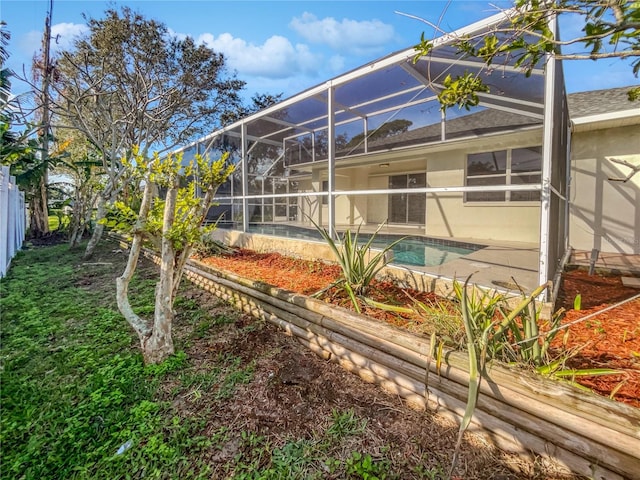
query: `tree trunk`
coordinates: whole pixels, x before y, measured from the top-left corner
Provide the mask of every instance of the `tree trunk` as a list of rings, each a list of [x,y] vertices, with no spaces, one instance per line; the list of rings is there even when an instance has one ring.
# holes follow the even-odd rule
[[[50,233],[48,222],[48,210],[46,188],[46,179],[43,175],[39,182],[38,188],[30,202],[30,211],[31,215],[30,224],[30,233],[32,238],[40,238]]]
[[[184,267],[193,250],[193,245],[186,245],[178,257],[175,263],[175,276],[173,288],[173,297],[175,300],[179,288],[184,271]],[[199,219],[199,225],[202,225],[205,219],[214,196],[218,188],[218,185],[210,185],[208,188],[197,212],[196,213],[195,217]]]
[[[104,218],[106,211],[106,207],[107,199],[103,195],[99,195],[96,217],[96,224],[92,234],[91,238],[88,243],[83,257],[84,260],[87,260],[91,258],[94,252],[96,247],[100,240],[104,231],[104,225],[98,222]]]
[[[167,358],[174,353],[174,345],[172,339],[172,331],[173,313],[171,309],[160,312],[156,310],[155,315],[154,327],[150,336],[145,338],[142,342],[143,355],[145,364],[157,364],[162,362]]]
[[[146,363],[159,363],[175,352],[172,338],[172,325],[174,317],[173,307],[174,293],[174,284],[176,253],[171,239],[167,238],[168,234],[174,223],[177,197],[177,186],[171,186],[167,192],[164,210],[161,253],[160,278],[156,288],[154,323],[151,335],[143,344],[143,353]]]
[[[73,206],[70,224],[69,237],[69,244],[70,248],[76,247],[80,242],[84,229],[82,228],[84,216],[84,210],[80,195],[76,193]]]
[[[138,335],[143,351],[146,349],[145,345],[151,334],[151,329],[145,320],[140,317],[133,311],[128,298],[128,286],[135,272],[142,244],[142,233],[136,233],[133,238],[126,268],[124,274],[116,279],[116,297],[119,310]]]
[[[142,245],[143,237],[143,229],[151,206],[151,202],[153,194],[153,183],[147,182],[144,191],[141,205],[138,220],[134,228],[133,238],[126,267],[121,277],[116,279],[116,285],[117,289],[116,296],[119,310],[138,335],[146,362],[147,361],[146,348],[147,343],[151,336],[152,331],[146,321],[138,316],[133,310],[128,299],[128,286],[135,272]]]

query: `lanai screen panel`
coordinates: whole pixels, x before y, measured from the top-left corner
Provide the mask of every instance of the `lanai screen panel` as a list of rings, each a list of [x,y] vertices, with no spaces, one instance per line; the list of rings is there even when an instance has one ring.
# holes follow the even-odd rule
[[[283,149],[283,166],[289,167],[326,161],[328,149],[328,88],[334,88],[334,110],[337,159],[383,150],[442,141],[486,133],[475,124],[482,119],[486,128],[494,132],[539,124],[543,113],[543,85],[541,65],[534,68],[531,77],[526,79],[521,71],[515,67],[516,55],[496,60],[490,69],[485,69],[482,61],[458,53],[455,47],[448,44],[456,36],[452,36],[447,40],[436,39],[431,53],[415,62],[413,49],[397,52],[327,82],[326,87],[318,86],[234,124],[225,131],[225,136],[240,138],[245,127],[247,139]],[[463,115],[448,112],[446,117],[440,114],[440,106],[436,99],[446,75],[457,76],[466,73],[478,75],[491,90],[481,96],[481,106],[517,115],[509,117],[510,122],[497,122],[484,114],[475,122],[474,112]],[[471,32],[468,37],[479,46],[483,43],[482,33]],[[469,117],[465,122],[459,120],[464,115]]]
[[[566,249],[567,240],[565,227],[567,218],[567,180],[568,140],[569,116],[565,90],[562,63],[556,61],[556,72],[554,86],[554,98],[552,148],[550,213],[549,234],[549,243],[547,278],[551,280],[554,276]]]
[[[190,162],[194,160],[196,155],[198,152],[198,144],[194,144],[181,151],[182,153],[182,159],[181,164],[184,166],[188,165]]]
[[[537,126],[542,123],[544,82],[541,70],[536,69],[528,79],[523,73],[508,65],[483,72],[482,62],[455,58],[449,46],[434,50],[430,56],[414,63],[411,56],[391,66],[356,77],[335,87],[335,105],[336,159],[345,158],[355,155],[485,134]],[[291,129],[289,137],[284,140],[285,166],[303,165],[327,160],[328,144],[326,114],[320,113],[328,108],[325,92],[303,102],[314,107],[307,111],[308,120],[301,120],[297,129]],[[446,75],[461,75],[469,72],[479,75],[489,87],[489,92],[480,95],[480,107],[462,111],[452,106],[444,116],[436,96]],[[291,110],[301,114],[304,110],[297,107]],[[290,121],[297,115],[286,115]]]

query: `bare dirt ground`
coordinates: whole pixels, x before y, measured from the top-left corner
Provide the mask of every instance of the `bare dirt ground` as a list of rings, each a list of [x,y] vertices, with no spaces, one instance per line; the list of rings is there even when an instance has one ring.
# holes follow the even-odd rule
[[[212,412],[203,433],[213,435],[223,427],[230,433],[228,442],[219,450],[211,451],[208,461],[216,465],[221,479],[235,457],[244,453],[241,432],[253,432],[268,439],[274,449],[292,439],[310,439],[329,425],[333,412],[351,411],[366,423],[366,430],[340,447],[339,457],[347,457],[353,451],[368,452],[374,459],[390,461],[392,478],[444,478],[453,453],[457,432],[457,425],[431,414],[414,410],[404,405],[401,399],[389,395],[377,387],[363,382],[360,378],[345,371],[335,364],[323,360],[270,324],[259,322],[246,315],[236,315],[234,322],[190,343],[185,350],[194,368],[205,371],[212,356],[226,355],[239,356],[246,363],[255,363],[253,380],[239,389],[231,400],[211,403],[209,399],[186,395],[171,397],[172,385],[166,385],[165,394],[184,416],[198,409],[208,408]],[[466,435],[455,478],[473,479],[570,478],[540,458],[526,459],[499,451],[472,435]],[[216,312],[228,307],[221,306],[206,293],[189,288],[183,294]],[[177,322],[176,331],[180,338],[189,337],[188,327]],[[342,478],[326,473],[323,478]]]

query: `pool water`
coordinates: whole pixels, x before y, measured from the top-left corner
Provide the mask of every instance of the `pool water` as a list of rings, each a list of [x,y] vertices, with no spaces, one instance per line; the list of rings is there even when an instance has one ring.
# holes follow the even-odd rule
[[[394,257],[392,263],[403,265],[416,266],[426,266],[428,267],[441,265],[469,254],[481,248],[480,246],[463,247],[455,242],[447,241],[447,245],[440,240],[433,239],[426,237],[411,236],[406,237],[392,248]],[[390,243],[397,240],[398,236],[389,236],[385,235],[375,239],[373,243],[373,247],[383,248]]]
[[[469,254],[480,249],[485,246],[440,239],[417,236],[408,236],[393,247],[393,259],[391,263],[400,265],[429,267],[441,265]],[[248,232],[252,233],[298,239],[322,241],[321,235],[316,230],[291,225],[265,224],[250,224]],[[403,236],[400,235],[378,234],[372,245],[376,248],[382,248]],[[360,233],[359,238],[364,244],[370,236]],[[219,225],[219,228],[238,228],[234,225]]]

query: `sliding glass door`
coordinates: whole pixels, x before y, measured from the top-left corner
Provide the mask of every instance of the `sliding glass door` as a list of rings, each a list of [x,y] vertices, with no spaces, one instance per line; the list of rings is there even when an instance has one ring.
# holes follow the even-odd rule
[[[426,197],[425,193],[398,193],[389,195],[388,212],[389,223],[398,224],[417,224],[421,225],[425,224],[426,202]],[[422,188],[426,187],[426,173],[415,173],[411,174],[394,175],[389,177],[389,189],[399,189]]]

